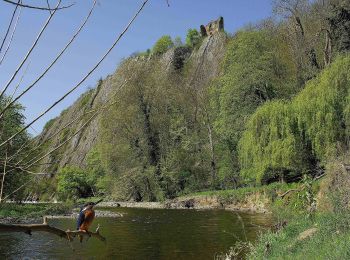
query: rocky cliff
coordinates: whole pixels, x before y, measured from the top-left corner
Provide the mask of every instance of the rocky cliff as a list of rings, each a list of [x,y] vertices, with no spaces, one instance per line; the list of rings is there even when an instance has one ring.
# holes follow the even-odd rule
[[[70,138],[89,118],[93,112],[99,109],[111,99],[126,79],[123,74],[122,64],[113,75],[108,76],[105,80],[100,80],[95,88],[90,90],[85,93],[71,106],[62,112],[60,116],[49,121],[42,132],[37,138],[37,143],[43,143],[44,152],[50,151],[65,141],[69,140],[65,145],[42,160],[41,171],[55,174],[56,170],[66,165],[72,165],[83,167],[86,165],[86,158],[91,149],[95,146],[98,141],[100,128],[99,115],[97,116],[77,134],[74,137]],[[227,41],[227,37],[224,32],[219,32],[204,38],[200,45],[193,49],[185,47],[175,47],[169,50],[160,57],[148,56],[139,56],[131,58],[132,62],[151,62],[152,59],[160,59],[166,73],[177,73],[181,74],[181,70],[186,66],[188,71],[187,84],[190,87],[203,88],[220,73],[220,64],[223,58]]]

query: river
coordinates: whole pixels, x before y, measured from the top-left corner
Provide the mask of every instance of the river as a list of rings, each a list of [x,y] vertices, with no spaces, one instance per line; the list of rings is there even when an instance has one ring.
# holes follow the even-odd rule
[[[202,211],[188,210],[145,209],[127,208],[111,209],[121,213],[125,216],[118,218],[96,218],[93,227],[100,223],[100,233],[107,238],[107,243],[91,238],[81,244],[76,239],[72,244],[51,234],[43,233],[35,233],[30,237],[22,233],[16,233],[0,234],[0,259],[202,259],[213,259],[219,252],[225,252],[238,241],[255,241],[259,233],[267,229],[271,222],[269,215],[241,213],[222,210],[208,210]],[[75,229],[75,219],[53,219],[48,223],[63,229]]]

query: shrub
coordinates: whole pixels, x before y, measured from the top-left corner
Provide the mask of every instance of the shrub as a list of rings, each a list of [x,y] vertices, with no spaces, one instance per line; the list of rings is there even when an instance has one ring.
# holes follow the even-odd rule
[[[192,48],[196,46],[200,43],[202,39],[200,33],[195,29],[189,29],[186,38],[186,45]]]
[[[75,167],[70,166],[66,166],[59,171],[57,179],[58,179],[57,186],[57,191],[60,199],[64,200],[71,199],[75,200],[82,197],[88,197],[92,196],[91,182],[86,173],[82,169]]]
[[[160,55],[164,53],[169,49],[174,46],[174,44],[170,36],[168,35],[164,35],[166,36],[162,36],[155,44],[152,50],[152,53],[156,55]]]

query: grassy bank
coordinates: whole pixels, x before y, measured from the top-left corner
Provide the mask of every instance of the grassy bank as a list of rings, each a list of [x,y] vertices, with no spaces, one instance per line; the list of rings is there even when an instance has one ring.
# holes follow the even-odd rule
[[[26,204],[6,203],[2,203],[0,206],[0,221],[2,217],[3,218],[25,219],[41,217],[47,215],[56,215],[65,214],[71,212],[72,205],[68,204],[58,204],[60,203],[54,204]]]
[[[250,259],[349,259],[350,255],[350,212],[344,212],[342,213],[328,213],[318,214],[313,217],[298,216],[288,222],[286,227],[279,231],[271,231],[261,236],[259,242],[253,249],[247,258]]]
[[[226,190],[206,191],[188,194],[182,197],[208,196],[214,196],[218,198],[221,202],[226,203],[230,203],[241,202],[245,200],[249,195],[258,194],[262,194],[267,196],[272,202],[276,200],[280,194],[282,194],[287,191],[291,189],[296,189],[301,185],[298,183],[289,183],[291,184],[283,183],[273,183],[269,185],[253,187],[254,186],[240,188],[238,189]]]
[[[195,207],[219,207],[234,210],[238,210],[256,212],[271,212],[277,206],[283,204],[286,202],[295,204],[293,193],[287,196],[283,196],[289,191],[302,190],[304,184],[302,183],[293,183],[289,184],[285,183],[274,183],[269,185],[245,187],[233,190],[229,190],[207,191],[188,194],[177,198],[178,201],[187,201],[193,199]]]

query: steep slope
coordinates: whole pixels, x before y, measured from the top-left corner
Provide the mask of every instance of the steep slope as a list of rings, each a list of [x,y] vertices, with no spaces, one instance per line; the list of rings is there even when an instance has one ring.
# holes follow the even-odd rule
[[[108,102],[112,102],[113,96],[127,79],[123,72],[123,63],[114,74],[99,82],[96,88],[90,90],[85,93],[71,106],[62,112],[60,116],[49,121],[42,132],[37,138],[38,143],[42,143],[43,152],[48,152],[67,140],[86,122],[93,113],[88,111],[94,111],[100,109]],[[159,58],[164,68],[164,73],[175,73],[181,76],[181,71],[185,65],[188,68],[187,85],[197,88],[203,88],[207,86],[209,82],[219,74],[219,66],[225,52],[225,47],[227,40],[226,34],[222,32],[218,32],[214,34],[204,38],[200,46],[193,50],[187,47],[179,47],[170,49],[160,57],[146,57],[141,56],[130,58],[132,62],[138,63],[143,62],[149,63],[152,59]],[[72,165],[80,167],[86,166],[86,156],[96,144],[99,138],[100,126],[99,122],[100,116],[98,115],[77,134],[59,149],[41,161],[42,165],[40,169],[42,172],[55,173],[58,169],[67,165]],[[77,118],[76,122],[70,123]]]

